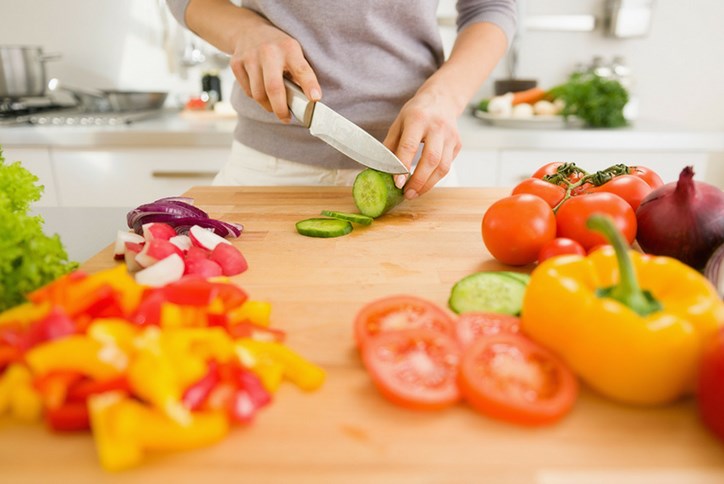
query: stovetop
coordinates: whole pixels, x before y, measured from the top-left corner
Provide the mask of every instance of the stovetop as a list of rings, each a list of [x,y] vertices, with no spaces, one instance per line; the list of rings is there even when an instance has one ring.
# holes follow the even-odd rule
[[[85,110],[74,105],[60,104],[48,98],[26,98],[24,99],[0,99],[0,127],[9,126],[35,125],[40,126],[113,126],[129,124],[160,115],[161,110],[126,111],[120,112],[93,112]]]

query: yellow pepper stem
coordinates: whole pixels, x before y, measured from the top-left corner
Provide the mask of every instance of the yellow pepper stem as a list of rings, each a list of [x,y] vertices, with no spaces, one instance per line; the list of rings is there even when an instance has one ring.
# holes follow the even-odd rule
[[[634,267],[628,252],[628,246],[610,218],[603,215],[591,215],[586,222],[588,228],[601,233],[609,240],[615,251],[619,268],[619,282],[611,287],[599,289],[596,294],[600,297],[607,297],[617,300],[631,309],[642,317],[662,309],[661,305],[652,295],[649,291],[642,290],[638,282]]]

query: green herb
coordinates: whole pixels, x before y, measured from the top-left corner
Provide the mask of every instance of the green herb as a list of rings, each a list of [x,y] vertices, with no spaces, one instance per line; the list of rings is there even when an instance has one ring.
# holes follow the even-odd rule
[[[487,112],[490,101],[490,99],[482,99],[479,103],[477,107],[478,110],[480,111]]]
[[[32,203],[39,200],[44,187],[35,183],[39,180],[18,162],[6,164],[0,148],[0,311],[4,310],[24,302],[26,294],[46,284],[77,267],[77,263],[68,261],[68,256],[57,234],[50,237],[43,233],[43,219],[39,216],[32,216],[28,212]]]
[[[582,120],[590,127],[616,127],[625,126],[627,122],[623,114],[623,109],[629,99],[628,91],[617,81],[612,79],[606,79],[589,73],[573,73],[567,82],[551,89],[548,93],[550,97],[563,100],[565,104],[561,114],[566,117],[573,115]]]

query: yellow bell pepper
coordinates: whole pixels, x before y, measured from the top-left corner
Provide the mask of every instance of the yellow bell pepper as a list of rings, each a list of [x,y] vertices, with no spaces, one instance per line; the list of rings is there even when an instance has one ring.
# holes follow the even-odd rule
[[[40,394],[33,388],[32,381],[32,376],[29,370],[22,365],[17,363],[9,366],[0,377],[0,415],[7,413],[21,420],[28,421],[38,420],[42,413],[42,402]]]
[[[89,404],[92,430],[101,465],[108,471],[120,471],[140,464],[146,451],[161,450],[186,450],[208,445],[220,440],[228,433],[229,423],[223,413],[194,413],[187,424],[182,425],[157,410],[144,405],[120,392],[110,392],[90,397]]]
[[[533,271],[524,299],[521,318],[521,329],[533,339],[557,353],[591,387],[606,396],[622,402],[649,405],[671,402],[691,390],[703,344],[724,322],[724,305],[711,284],[695,270],[672,258],[647,256],[629,249],[608,218],[593,215],[588,221],[589,227],[605,234],[613,244],[613,248],[599,250],[587,257],[564,256],[548,259]]]
[[[98,380],[106,380],[120,375],[126,368],[128,364],[128,356],[115,345],[105,345],[98,341],[85,335],[73,335],[45,343],[32,348],[25,356],[26,362],[36,375],[42,375],[55,370],[73,370]]]
[[[303,390],[308,391],[316,390],[324,383],[325,373],[323,369],[305,359],[283,344],[276,342],[255,340],[250,338],[243,338],[236,341],[238,355],[242,363],[254,360],[251,370],[256,373],[258,366],[268,366],[273,368],[275,364],[281,366],[283,376]],[[265,375],[261,374],[256,374],[265,384]]]

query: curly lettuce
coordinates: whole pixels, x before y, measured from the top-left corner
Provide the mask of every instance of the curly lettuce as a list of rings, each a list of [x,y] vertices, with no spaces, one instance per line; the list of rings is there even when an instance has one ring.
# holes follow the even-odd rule
[[[41,216],[28,214],[32,204],[40,199],[44,186],[37,184],[38,178],[21,165],[20,162],[6,163],[0,147],[0,311],[4,311],[25,301],[28,293],[77,268],[77,263],[68,260],[68,255],[58,235],[48,236],[43,232],[44,221]]]

